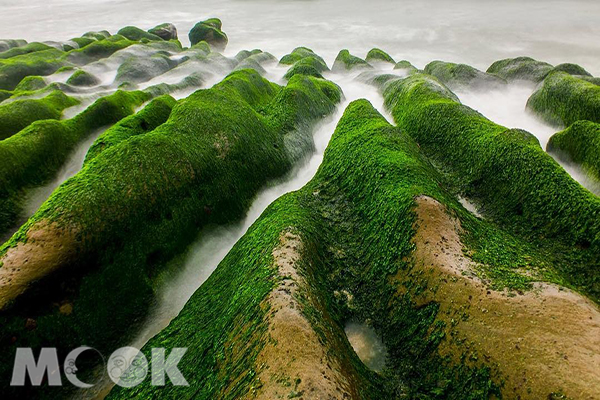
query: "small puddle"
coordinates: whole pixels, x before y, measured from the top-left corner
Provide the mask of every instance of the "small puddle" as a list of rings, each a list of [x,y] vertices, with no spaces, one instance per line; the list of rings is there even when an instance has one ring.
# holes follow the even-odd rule
[[[355,352],[364,364],[369,368],[379,373],[384,368],[387,356],[387,349],[373,328],[363,323],[357,322],[349,322],[345,327],[345,332],[348,339]]]
[[[477,210],[477,207],[466,198],[461,196],[458,196],[458,200],[463,207],[468,211],[477,217],[481,219],[483,219],[483,217],[481,213]]]

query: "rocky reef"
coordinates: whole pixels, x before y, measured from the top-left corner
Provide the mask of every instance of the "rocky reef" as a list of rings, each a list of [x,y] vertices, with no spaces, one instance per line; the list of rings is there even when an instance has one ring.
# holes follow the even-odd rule
[[[407,60],[397,62],[382,49],[372,48],[363,59],[341,49],[331,66],[310,47],[298,47],[281,57],[256,48],[221,54],[229,42],[218,18],[197,22],[189,32],[190,48],[181,44],[174,24],[124,27],[117,32],[92,31],[66,41],[0,40],[0,247],[0,392],[11,398],[83,398],[316,399],[530,399],[593,398],[600,390],[600,198],[574,179],[568,166],[576,163],[590,179],[600,181],[600,85],[583,66],[567,63],[556,66],[527,57],[499,60],[484,72],[466,64],[432,61],[421,70]],[[134,387],[113,386],[104,376],[100,360],[80,359],[78,378],[99,385],[90,391],[47,385],[18,387],[9,385],[16,349],[56,347],[61,358],[82,343],[105,355],[142,337],[142,353],[154,364],[152,348],[188,348],[177,367],[189,385],[154,385],[150,377]],[[559,127],[544,150],[532,132],[499,124],[460,100],[467,93],[493,97],[525,86],[528,109],[545,124]],[[188,296],[163,290],[184,279]],[[213,263],[200,277],[198,256]],[[171,308],[164,314],[154,315],[166,303]],[[377,341],[378,351],[368,350],[370,341]],[[170,301],[182,295],[180,306]]]

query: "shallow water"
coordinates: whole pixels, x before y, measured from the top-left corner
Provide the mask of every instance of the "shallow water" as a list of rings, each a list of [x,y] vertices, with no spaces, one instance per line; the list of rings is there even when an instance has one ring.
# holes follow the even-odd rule
[[[0,0],[0,37],[33,40],[66,40],[92,30],[107,29],[114,33],[123,26],[134,25],[147,29],[161,22],[172,22],[177,26],[182,41],[187,44],[187,34],[195,22],[214,16],[220,17],[231,42],[226,53],[235,54],[239,49],[260,48],[280,57],[299,45],[310,46],[330,63],[340,49],[346,48],[363,57],[372,46],[381,47],[397,59],[407,58],[420,68],[433,59],[464,62],[484,70],[496,59],[526,55],[553,63],[570,62],[579,63],[595,75],[600,75],[600,25],[598,21],[600,2],[593,0],[530,0],[526,1],[512,0],[499,1],[485,0],[432,0],[415,2],[374,0],[367,3],[357,0],[207,0],[203,1],[189,0],[170,2],[159,0],[97,0],[91,1],[69,0],[44,0],[16,1]]]
[[[379,373],[384,368],[387,355],[387,349],[373,328],[363,323],[355,322],[349,322],[345,327],[345,332],[348,339],[355,352],[364,364],[369,368]]]

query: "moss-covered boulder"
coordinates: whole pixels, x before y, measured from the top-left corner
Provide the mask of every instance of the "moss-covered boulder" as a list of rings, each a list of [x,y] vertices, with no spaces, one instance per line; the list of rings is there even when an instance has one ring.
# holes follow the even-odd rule
[[[17,56],[50,49],[53,47],[43,43],[34,42],[18,47],[14,47],[6,51],[0,53],[0,59],[5,59]]]
[[[153,28],[148,30],[148,33],[159,37],[164,40],[169,40],[178,39],[177,30],[174,24],[170,23],[163,23]]]
[[[80,277],[73,287],[72,313],[65,315],[57,308],[37,304],[37,328],[32,331],[22,330],[20,306],[28,303],[28,296],[39,289],[48,290],[43,296],[62,297],[60,286],[29,283],[21,287],[26,292],[18,299],[6,302],[10,290],[2,292],[4,308],[10,303],[13,317],[2,323],[2,336],[17,334],[20,343],[38,343],[49,341],[66,350],[81,341],[108,353],[128,340],[153,304],[154,290],[164,273],[178,266],[174,256],[182,253],[203,227],[216,224],[227,224],[243,217],[257,192],[271,179],[279,178],[291,169],[295,162],[312,148],[312,126],[322,117],[332,112],[341,96],[340,89],[328,81],[297,75],[283,88],[264,80],[254,71],[241,69],[210,89],[200,90],[176,105],[165,123],[145,133],[138,130],[141,126],[140,118],[130,120],[134,131],[128,138],[125,131],[110,133],[115,142],[88,160],[81,172],[61,186],[40,209],[0,251],[3,265],[0,271],[8,271],[14,250],[26,245],[23,240],[42,226],[47,226],[66,251],[55,260],[54,267],[29,269],[42,280],[69,280],[72,264]],[[6,361],[6,369],[0,375],[4,376],[10,370]],[[37,250],[25,250],[34,257]],[[53,277],[44,274],[54,269]]]
[[[321,72],[325,71],[329,69],[326,64],[323,58],[316,54],[313,50],[306,47],[297,47],[290,53],[284,56],[280,59],[279,63],[283,65],[292,65],[297,62],[305,58],[313,59],[316,60],[314,66],[321,70]]]
[[[111,36],[110,32],[106,31],[107,30],[104,30],[100,31],[90,31],[83,34],[82,37],[91,38],[95,40],[103,40],[110,37]]]
[[[74,72],[69,78],[66,83],[73,86],[79,86],[84,87],[95,86],[101,83],[100,79],[88,72],[84,70],[79,69]]]
[[[0,52],[4,52],[12,48],[24,46],[28,43],[24,40],[6,39],[0,39]]]
[[[164,95],[154,99],[139,112],[120,121],[101,135],[93,144],[89,149],[86,155],[84,166],[92,160],[105,151],[135,136],[145,134],[152,131],[167,121],[173,108],[177,104],[176,100],[169,95]]]
[[[40,99],[31,99],[17,100],[4,104],[0,105],[0,140],[5,139],[20,131],[35,121],[49,119],[59,119],[64,109],[74,105],[78,104],[78,101],[66,95],[60,91],[55,91],[45,97]]]
[[[189,397],[231,399],[250,397],[263,398],[295,398],[309,392],[317,398],[389,399],[394,398],[513,398],[529,396],[546,398],[557,392],[593,394],[600,381],[584,363],[568,369],[558,368],[565,360],[547,345],[549,338],[577,354],[577,345],[570,344],[579,329],[593,329],[598,314],[585,298],[571,292],[575,300],[567,301],[548,290],[513,298],[487,286],[473,272],[474,263],[463,255],[462,241],[469,237],[493,236],[504,248],[516,245],[511,235],[499,234],[496,227],[470,215],[448,192],[443,175],[437,172],[412,138],[390,124],[365,99],[350,103],[338,125],[315,178],[300,190],[283,196],[272,204],[229,253],[171,324],[141,350],[150,360],[152,347],[188,348],[178,367],[190,386],[152,386],[149,380],[132,389],[115,387],[108,399]],[[389,350],[385,369],[378,374],[366,368],[351,349],[343,329],[348,321],[365,321],[376,330]],[[586,315],[571,326],[569,316],[544,311],[544,302]],[[524,253],[503,255],[506,263],[525,262],[536,253],[532,246]],[[522,343],[522,329],[544,336],[544,340]],[[582,375],[572,380],[572,368]],[[588,353],[583,359],[592,360],[594,355]],[[526,323],[513,316],[526,316]]]
[[[216,18],[212,18],[205,21],[199,22],[193,27],[189,33],[189,39],[192,46],[202,41],[206,42],[211,46],[218,50],[221,50],[225,48],[228,42],[227,35],[221,30],[222,24],[220,20]]]
[[[486,89],[499,87],[506,84],[506,80],[495,75],[486,73],[464,64],[457,64],[440,61],[433,61],[425,67],[424,72],[436,77],[440,81],[452,89],[462,89],[466,88],[481,89],[486,88]]]
[[[394,69],[395,70],[404,70],[408,72],[409,74],[411,73],[418,72],[418,69],[414,66],[410,62],[406,60],[402,60],[395,64]]]
[[[168,56],[159,53],[151,56],[131,57],[125,60],[118,69],[115,81],[119,83],[129,82],[130,83],[141,83],[149,80],[168,71],[178,65],[178,61],[171,60]]]
[[[466,188],[469,196],[481,199],[494,217],[517,231],[540,237],[557,237],[569,243],[600,247],[600,221],[593,216],[600,206],[600,200],[578,184],[543,150],[532,135],[495,124],[468,107],[460,104],[455,95],[430,76],[419,74],[414,74],[405,79],[387,83],[384,90],[386,105],[391,111],[396,122],[417,141],[426,154],[451,169],[461,181],[460,186]],[[585,280],[584,272],[578,271],[578,279]]]
[[[84,65],[110,56],[116,52],[137,43],[128,39],[121,35],[115,35],[108,38],[96,41],[88,45],[83,48],[74,50],[68,53],[66,60],[77,65]]]
[[[543,80],[553,68],[553,66],[545,62],[538,61],[529,57],[516,57],[518,58],[505,59],[494,62],[488,69],[486,72],[490,74],[494,74],[508,81],[523,80],[528,81],[539,82]]]
[[[579,120],[587,120],[595,122],[600,122],[600,87],[586,80],[576,77],[564,72],[553,72],[545,79],[540,87],[532,94],[527,103],[527,108],[534,112],[546,121],[557,126],[568,126]]]
[[[369,69],[373,67],[367,62],[358,57],[351,54],[348,50],[344,49],[339,52],[336,58],[332,67],[332,71],[337,72],[349,71],[356,69]]]
[[[384,51],[375,47],[368,52],[366,56],[365,61],[370,62],[384,62],[393,64],[397,64],[396,63],[391,56]]]
[[[30,91],[34,91],[39,90],[45,88],[47,84],[44,78],[40,76],[27,76],[18,84],[14,91],[16,92],[25,91],[29,92]]]
[[[118,92],[99,99],[81,113],[71,119],[58,121],[54,120],[43,120],[34,122],[14,135],[0,142],[0,232],[5,232],[15,221],[22,209],[26,189],[39,186],[52,179],[67,159],[75,145],[99,129],[108,126],[133,113],[135,109],[150,98],[149,94],[141,92]],[[61,94],[57,93],[59,99]]]
[[[582,67],[576,64],[568,63],[564,63],[558,65],[553,68],[553,71],[556,71],[565,72],[571,75],[586,76],[591,77],[593,76]]]
[[[587,172],[598,180],[600,180],[600,124],[588,121],[577,121],[566,129],[553,135],[550,139],[547,146],[547,151],[556,155],[567,162],[573,162],[581,165]]]
[[[146,39],[151,41],[162,40],[162,38],[149,32],[147,32],[137,27],[133,26],[128,26],[118,30],[117,34],[122,36],[130,40],[135,41],[141,41],[142,39]]]
[[[12,90],[26,77],[32,75],[46,76],[52,74],[67,63],[61,58],[65,53],[52,47],[51,49],[39,51],[12,57],[7,59],[0,60],[0,89],[8,90]]]

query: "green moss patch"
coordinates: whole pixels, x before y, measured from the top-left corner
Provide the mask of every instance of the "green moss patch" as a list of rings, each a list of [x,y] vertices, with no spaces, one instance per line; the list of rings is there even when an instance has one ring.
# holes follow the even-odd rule
[[[396,63],[391,56],[384,51],[375,47],[368,52],[366,56],[365,61],[369,62],[374,61],[385,62],[389,63],[396,64]]]
[[[486,73],[494,74],[508,81],[523,80],[527,81],[540,82],[552,71],[553,66],[545,62],[538,61],[529,57],[518,57],[516,58],[505,59],[494,62],[488,69]]]
[[[540,88],[532,94],[527,103],[527,108],[533,111],[549,123],[559,126],[568,126],[579,120],[587,120],[595,122],[600,122],[600,87],[592,83],[580,78],[572,76],[564,72],[552,72],[543,82]]]
[[[465,64],[457,64],[440,61],[434,61],[425,66],[424,73],[434,76],[441,82],[453,89],[462,88],[472,88],[479,89],[486,88],[486,89],[498,87],[507,84],[505,80],[494,75],[485,73]]]
[[[344,49],[339,52],[336,58],[332,67],[332,71],[336,72],[345,71],[349,71],[355,69],[362,69],[373,68],[370,64],[364,60],[360,59],[360,58],[350,54],[348,50]]]
[[[581,165],[585,170],[600,181],[600,124],[588,121],[577,121],[565,130],[557,133],[550,138],[547,147],[547,151],[553,153],[568,162],[574,162]]]
[[[193,46],[202,41],[203,41],[220,50],[225,48],[228,42],[227,35],[221,30],[222,24],[220,20],[216,18],[213,18],[197,23],[188,34],[190,42]]]
[[[79,102],[59,91],[55,91],[45,97],[40,99],[34,99],[16,100],[0,106],[0,140],[5,139],[25,128],[35,121],[47,119],[59,119],[64,109],[77,104]]]

